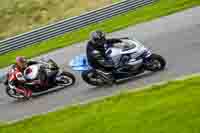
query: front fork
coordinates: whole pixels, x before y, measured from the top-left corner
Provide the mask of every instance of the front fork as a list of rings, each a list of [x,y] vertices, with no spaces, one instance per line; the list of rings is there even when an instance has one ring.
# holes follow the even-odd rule
[[[151,61],[150,63],[152,52],[149,50],[147,50],[145,57],[144,55],[143,64],[145,69],[149,67],[150,64],[151,66]]]

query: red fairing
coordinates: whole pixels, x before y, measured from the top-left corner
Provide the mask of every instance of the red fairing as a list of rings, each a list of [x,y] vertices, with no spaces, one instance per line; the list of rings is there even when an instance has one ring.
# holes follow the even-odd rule
[[[8,80],[11,81],[17,80],[16,76],[15,72],[16,73],[13,68],[8,74]]]
[[[17,76],[18,78],[21,74],[21,72],[19,68],[15,67],[16,68],[11,69],[8,74],[8,78],[10,82],[11,81],[17,80]]]

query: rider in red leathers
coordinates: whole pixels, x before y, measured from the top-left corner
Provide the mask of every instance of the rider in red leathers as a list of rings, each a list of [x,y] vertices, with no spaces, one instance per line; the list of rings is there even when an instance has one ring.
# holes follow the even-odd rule
[[[8,79],[10,83],[16,87],[16,91],[21,94],[22,94],[27,97],[31,97],[32,95],[32,90],[28,88],[26,88],[25,89],[24,84],[40,84],[40,81],[39,80],[31,81],[27,81],[24,76],[24,70],[29,66],[35,64],[39,63],[38,62],[32,61],[27,61],[25,57],[21,56],[17,56],[19,57],[16,57],[16,62],[12,67],[9,73],[8,77],[9,77]]]

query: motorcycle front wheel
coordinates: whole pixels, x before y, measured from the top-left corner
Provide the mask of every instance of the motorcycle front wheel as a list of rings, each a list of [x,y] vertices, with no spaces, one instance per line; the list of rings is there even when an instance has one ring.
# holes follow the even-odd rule
[[[63,86],[69,86],[73,85],[76,81],[76,79],[74,75],[68,72],[65,71],[61,73],[58,78],[60,79],[56,81],[57,84]]]
[[[152,71],[154,72],[163,70],[165,68],[166,64],[166,63],[165,59],[161,56],[156,54],[152,54],[149,58],[148,64],[146,68],[147,70]]]

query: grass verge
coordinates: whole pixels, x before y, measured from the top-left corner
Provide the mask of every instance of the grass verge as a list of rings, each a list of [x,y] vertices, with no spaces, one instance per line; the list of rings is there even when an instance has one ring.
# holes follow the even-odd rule
[[[112,3],[116,3],[121,1],[123,0],[112,0]]]
[[[88,38],[88,33],[96,29],[101,29],[107,32],[111,32],[133,25],[160,17],[161,16],[169,15],[170,14],[181,10],[195,6],[200,5],[200,1],[198,0],[158,0],[156,3],[140,8],[135,11],[129,11],[129,12],[112,18],[99,23],[93,24],[84,28],[80,29],[52,39],[39,43],[36,45],[31,46],[8,53],[5,54],[0,56],[0,68],[7,66],[12,63],[14,62],[16,56],[19,55],[23,55],[28,57],[29,58],[54,50],[60,48],[65,47],[74,43],[82,41]]]
[[[103,100],[96,101],[85,105],[79,105],[68,108],[63,109],[56,112],[52,112],[45,115],[36,116],[32,118],[28,119],[15,123],[7,125],[0,126],[0,133],[13,133],[17,132],[24,133],[36,133],[40,132],[45,133],[56,133],[54,132],[63,133],[123,133],[133,132],[140,133],[177,133],[181,131],[181,133],[199,133],[200,131],[199,122],[200,124],[200,96],[200,77],[197,76],[183,80],[175,81],[171,81],[168,83],[161,85],[155,85],[145,90],[137,92],[124,92],[116,96],[109,97]]]
[[[67,18],[78,15],[82,13],[96,9],[102,7],[106,5],[112,4],[112,0],[1,0],[0,3],[0,38],[1,40],[7,37],[13,36],[24,32],[29,31],[42,26],[61,20]],[[9,26],[9,31],[8,29]]]

